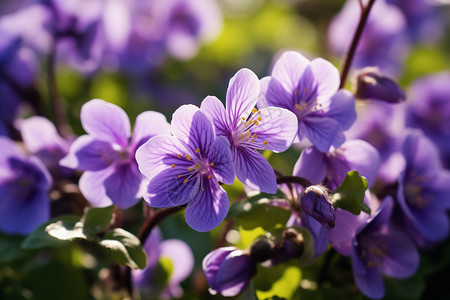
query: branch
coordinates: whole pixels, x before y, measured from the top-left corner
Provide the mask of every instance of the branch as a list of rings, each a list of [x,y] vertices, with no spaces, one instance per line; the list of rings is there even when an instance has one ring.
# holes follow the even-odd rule
[[[310,181],[302,177],[294,176],[284,176],[277,178],[277,183],[278,185],[283,184],[295,183],[300,185],[306,188],[313,185]]]

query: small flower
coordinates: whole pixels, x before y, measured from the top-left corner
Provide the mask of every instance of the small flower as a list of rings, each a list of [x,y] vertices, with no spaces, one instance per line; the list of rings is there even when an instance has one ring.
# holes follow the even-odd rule
[[[323,226],[328,229],[333,228],[335,224],[335,210],[329,198],[328,192],[326,188],[319,185],[307,187],[301,196],[301,202],[302,210],[307,214],[312,217],[316,220]]]
[[[356,93],[355,95],[357,99],[369,100],[382,101],[389,103],[397,103],[404,102],[406,98],[405,94],[402,88],[392,79],[382,74],[375,68],[368,67],[362,70],[362,72],[358,74],[357,78],[356,89]]]
[[[208,231],[218,226],[224,219],[229,209],[229,199],[224,189],[219,185],[219,181],[226,184],[232,184],[234,180],[234,173],[229,143],[225,137],[216,137],[212,123],[199,108],[193,105],[183,105],[174,112],[171,124],[173,136],[165,135],[153,137],[136,151],[136,157],[140,170],[149,180],[147,191],[144,195],[144,199],[151,207],[171,207],[187,204],[185,215],[186,221],[190,227],[198,231]]]
[[[256,266],[248,254],[241,250],[234,247],[222,247],[211,252],[203,259],[202,267],[207,281],[210,286],[210,292],[213,294],[219,293],[227,297],[235,296],[242,292],[248,285],[251,279],[256,273]]]
[[[271,76],[261,79],[261,93],[258,105],[263,106],[275,106],[287,109],[295,114],[298,120],[298,132],[296,137],[299,142],[306,137],[322,152],[328,152],[332,146],[337,147],[346,140],[342,132],[351,126],[356,117],[354,96],[349,92],[344,90],[338,90],[340,79],[338,70],[330,63],[320,58],[310,61],[297,52],[289,51],[283,54],[274,65]]]
[[[93,206],[105,207],[114,204],[122,208],[128,208],[136,204],[141,197],[143,192],[141,186],[144,181],[144,176],[139,172],[135,158],[136,149],[151,137],[160,134],[167,134],[170,130],[170,126],[162,114],[151,111],[143,112],[137,117],[133,134],[130,139],[131,132],[129,119],[125,112],[117,106],[98,99],[94,99],[84,104],[81,110],[81,120],[83,127],[88,134],[79,137],[70,148],[69,154],[60,161],[61,166],[85,171],[79,180],[79,186],[82,193]]]
[[[275,193],[277,189],[276,179],[273,169],[264,157],[256,150],[269,150],[277,152],[283,152],[291,146],[297,131],[297,121],[295,115],[286,109],[271,107],[266,107],[259,110],[255,108],[259,93],[259,82],[257,77],[250,69],[242,69],[230,80],[226,98],[226,110],[220,100],[215,97],[209,96],[201,103],[201,109],[213,122],[218,135],[227,137],[230,143],[237,178],[243,183],[253,189],[268,193]]]
[[[0,230],[13,234],[29,234],[39,225],[49,219],[50,213],[50,201],[48,196],[48,192],[53,183],[50,175],[45,167],[40,160],[35,157],[26,157],[20,149],[9,139],[5,137],[0,137],[0,224]]]

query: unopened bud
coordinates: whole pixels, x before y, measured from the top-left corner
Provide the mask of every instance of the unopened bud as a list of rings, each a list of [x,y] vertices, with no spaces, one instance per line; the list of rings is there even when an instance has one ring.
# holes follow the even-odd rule
[[[335,210],[331,202],[329,197],[328,190],[324,187],[319,185],[315,185],[307,188],[301,196],[301,202],[302,208],[304,212],[312,217],[316,220],[323,226],[328,229],[334,228],[335,224]]]
[[[250,257],[256,262],[260,263],[268,260],[272,257],[275,246],[275,244],[273,241],[263,238],[257,240],[251,245],[250,250]]]
[[[362,69],[362,71],[357,77],[357,84],[355,96],[358,99],[377,100],[394,104],[404,102],[406,98],[403,89],[392,79],[382,74],[375,68],[369,68]]]

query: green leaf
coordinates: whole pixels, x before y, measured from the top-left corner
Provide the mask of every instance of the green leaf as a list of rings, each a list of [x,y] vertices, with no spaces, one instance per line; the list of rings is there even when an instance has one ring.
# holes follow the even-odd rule
[[[63,216],[49,221],[42,224],[29,235],[22,243],[22,248],[27,249],[37,249],[45,247],[59,247],[65,245],[70,241],[78,239],[88,239],[83,232],[83,224],[78,216]]]
[[[24,236],[12,235],[0,235],[0,263],[5,263],[13,261],[21,258],[28,253],[26,250],[21,249],[21,245],[24,240]]]
[[[123,265],[127,265],[134,269],[141,269],[145,267],[147,263],[147,257],[145,251],[144,251],[138,238],[132,234],[120,228],[116,228],[104,235],[104,239],[98,243],[105,248],[109,250],[113,257],[119,264]]]
[[[92,236],[92,235],[103,231],[107,229],[113,219],[114,205],[102,208],[90,208],[86,209],[83,217],[84,223],[83,232],[88,236]]]
[[[301,273],[300,269],[296,266],[288,266],[284,271],[283,275],[277,280],[273,284],[270,289],[271,290],[265,291],[257,290],[256,292],[258,299],[284,299],[282,298],[288,299],[292,299],[292,296],[298,287],[300,283],[301,277]]]
[[[357,171],[351,171],[347,173],[347,174],[342,184],[336,189],[332,195],[331,200],[335,207],[347,210],[356,215],[358,215],[361,211],[365,193],[368,187],[368,183],[365,177],[361,177]]]
[[[271,199],[278,199],[282,197],[278,195],[270,195],[262,193],[250,198],[244,202],[238,202],[233,204],[227,217],[227,219],[235,218],[236,224],[242,226],[243,229],[248,230],[253,229],[259,226],[265,230],[270,231],[278,226],[284,226],[289,218],[290,216],[290,211],[283,208],[270,205]]]

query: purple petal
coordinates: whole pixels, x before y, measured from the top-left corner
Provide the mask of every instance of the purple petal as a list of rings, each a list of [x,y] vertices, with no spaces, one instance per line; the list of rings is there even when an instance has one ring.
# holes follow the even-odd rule
[[[339,72],[335,66],[329,62],[321,58],[317,58],[312,60],[310,65],[313,72],[314,76],[318,81],[318,88],[317,92],[320,98],[321,97],[327,98],[332,96],[338,89],[340,82],[340,77]]]
[[[262,119],[257,126],[252,127],[251,133],[258,135],[254,140],[255,142],[255,146],[259,146],[259,149],[267,149],[276,152],[282,152],[288,149],[292,144],[297,134],[298,128],[298,121],[296,116],[290,111],[282,108],[272,107],[266,107],[259,110],[261,113],[257,115]]]
[[[318,257],[326,251],[330,242],[330,231],[320,224],[318,221],[302,212],[300,218],[301,221],[300,226],[307,228],[310,232],[312,234],[314,246],[314,257]]]
[[[330,240],[333,247],[341,254],[345,256],[350,256],[352,252],[352,242],[358,227],[363,224],[368,217],[366,214],[362,213],[359,215],[355,215],[345,210],[337,209],[336,214],[335,227],[330,230]]]
[[[302,177],[309,180],[311,183],[316,184],[322,183],[324,180],[326,175],[327,169],[325,161],[325,157],[323,153],[319,151],[314,147],[309,147],[304,150],[303,151],[294,166],[293,175],[296,176]]]
[[[353,272],[356,284],[363,294],[371,298],[378,299],[384,297],[385,291],[384,284],[380,272],[374,267],[367,269],[359,258],[358,254],[354,248],[352,255],[352,264]]]
[[[224,107],[222,102],[217,98],[212,96],[207,96],[202,102],[200,108],[205,114],[213,122],[217,135],[229,136],[229,131],[227,122],[226,111]]]
[[[305,119],[299,126],[299,135],[304,134],[316,148],[320,151],[325,153],[329,151],[334,141],[337,134],[341,129],[339,123],[333,119],[329,118],[312,115],[308,115]]]
[[[141,186],[143,181],[143,176],[139,171],[135,162],[125,163],[115,166],[115,171],[109,177],[105,179],[104,184],[107,196],[111,199],[114,204],[123,209],[126,209],[136,204],[140,199],[142,195],[142,190]]]
[[[441,168],[441,164],[439,158],[439,154],[438,150],[434,144],[426,137],[419,131],[412,131],[406,136],[403,147],[403,153],[407,162],[410,168],[414,168],[415,171],[423,175],[427,174],[432,173]]]
[[[214,163],[214,166],[211,168],[214,175],[217,180],[223,183],[231,185],[234,181],[235,177],[235,173],[234,168],[232,156],[230,149],[230,145],[227,139],[222,136],[217,137],[210,154],[209,161]]]
[[[249,283],[252,277],[256,272],[255,266],[248,255],[243,254],[242,250],[235,250],[228,255],[222,262],[218,271],[217,276],[216,284],[220,287],[220,292],[223,296],[228,297],[235,296],[242,292]]]
[[[171,124],[172,126],[172,134],[180,140],[185,143],[187,147],[191,150],[191,154],[197,153],[196,151],[197,147],[200,151],[196,155],[208,154],[215,139],[215,133],[212,122],[208,118],[199,108],[193,105],[183,105],[174,112]]]
[[[169,168],[173,164],[179,164],[180,160],[176,159],[178,155],[182,155],[186,154],[186,150],[178,141],[175,137],[167,135],[162,135],[160,136],[155,136],[138,148],[135,155],[139,168],[140,172],[146,176],[150,180],[163,170]]]
[[[130,137],[131,131],[129,119],[126,113],[119,107],[115,105],[99,99],[93,99],[83,105],[81,112],[81,120],[83,127],[89,135],[97,139],[124,146],[128,145],[128,138]]]
[[[0,135],[0,147],[1,151],[0,160],[0,168],[5,169],[9,168],[9,160],[12,156],[13,157],[20,159],[26,159],[24,154],[23,153],[19,148],[12,140],[7,137],[1,137]]]
[[[169,135],[171,131],[170,130],[170,125],[167,121],[166,117],[162,114],[158,112],[152,111],[145,111],[137,116],[133,132],[131,143],[136,149],[149,139],[154,136],[159,135]]]
[[[154,227],[156,228],[153,228],[150,235],[146,240],[144,245],[144,249],[147,255],[147,264],[146,268],[151,268],[156,267],[157,264],[162,251],[161,252],[162,235],[160,230],[159,227]]]
[[[118,153],[109,142],[98,140],[88,135],[81,136],[71,145],[69,153],[60,161],[60,165],[66,167],[74,169],[93,171],[103,170],[119,159]]]
[[[35,153],[43,149],[53,150],[54,148],[66,150],[68,148],[68,144],[65,140],[61,138],[52,122],[47,119],[43,117],[38,116],[34,116],[20,122],[20,129],[22,138],[26,147],[31,153]]]
[[[234,247],[223,247],[214,250],[205,257],[202,262],[202,268],[204,272],[207,281],[211,288],[216,291],[220,289],[216,284],[218,271],[223,260],[232,252],[238,249]]]
[[[386,254],[381,261],[380,270],[387,275],[394,278],[404,278],[413,275],[416,271],[419,265],[419,254],[414,244],[405,234],[400,232],[390,231],[384,236],[380,237],[381,240],[385,245],[388,250]]]
[[[207,179],[203,179],[203,188],[192,201],[188,202],[185,214],[185,218],[188,225],[195,230],[202,232],[210,231],[218,226],[225,218],[228,212],[230,204],[227,194],[224,189],[217,184]]]
[[[354,96],[349,91],[341,89],[335,94],[330,98],[330,104],[326,113],[328,117],[332,118],[338,122],[343,130],[349,129],[356,119],[355,100]]]
[[[292,95],[289,91],[286,91],[285,87],[276,79],[272,77],[265,77],[260,80],[260,89],[261,87],[260,97],[258,100],[257,104],[259,108],[270,106],[274,106],[292,110],[295,104],[294,99]]]
[[[192,252],[189,246],[184,242],[180,240],[176,239],[170,239],[162,242],[160,246],[161,252],[161,256],[169,258],[172,263],[173,267],[172,273],[170,277],[170,284],[176,284],[180,283],[188,277],[191,273],[193,269],[194,265],[194,257]]]
[[[282,84],[286,91],[293,93],[295,89],[296,89],[305,69],[310,65],[310,61],[298,52],[291,51],[287,51],[282,54],[275,64],[272,71],[271,76],[276,79]]]
[[[79,187],[81,192],[88,202],[94,207],[105,207],[109,206],[113,204],[112,200],[107,196],[105,187],[104,182],[114,171],[114,167],[110,167],[104,170],[96,171],[88,171],[84,172],[80,178],[79,183]]]
[[[200,183],[200,179],[198,175],[194,175],[194,177],[188,179],[187,175],[180,176],[180,168],[170,168],[162,171],[151,179],[148,186],[147,193],[144,194],[144,199],[151,207],[171,207],[183,205],[200,197],[201,190]]]
[[[243,147],[233,148],[233,154],[236,176],[242,183],[252,188],[266,193],[273,194],[277,192],[277,186],[275,174],[271,166],[265,158],[259,153]]]
[[[229,82],[226,99],[226,107],[228,119],[228,124],[233,124],[236,122],[240,122],[241,117],[247,117],[254,106],[255,106],[259,96],[259,78],[250,70],[245,68],[238,71]]]

